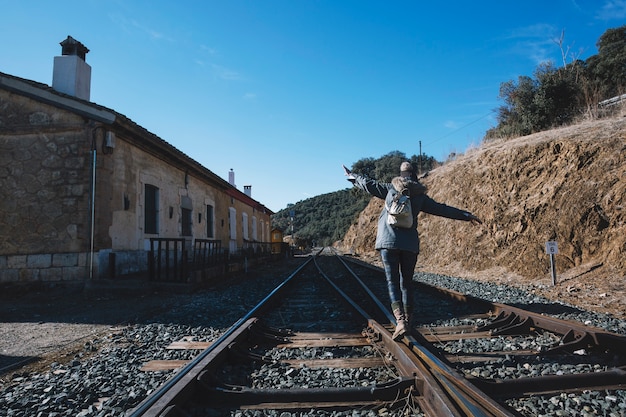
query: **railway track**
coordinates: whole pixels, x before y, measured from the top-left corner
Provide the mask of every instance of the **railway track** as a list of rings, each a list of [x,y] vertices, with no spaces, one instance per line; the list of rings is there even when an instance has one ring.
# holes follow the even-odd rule
[[[181,369],[165,384],[136,407],[129,416],[278,415],[279,410],[297,411],[324,410],[342,415],[497,416],[532,415],[532,403],[522,399],[589,391],[613,393],[626,389],[626,338],[621,336],[506,305],[491,303],[454,292],[414,283],[412,334],[397,343],[390,339],[394,325],[382,271],[347,257],[337,257],[326,251],[308,259],[280,285],[217,340],[211,343],[185,338],[169,348],[198,351],[194,360],[174,362],[168,361],[146,364],[146,369],[177,366]]]
[[[490,302],[453,291],[413,282],[413,304],[415,308],[412,337],[408,338],[432,352],[463,375],[468,381],[486,395],[509,407],[512,412],[524,416],[547,415],[544,410],[554,408],[554,415],[597,415],[626,416],[626,337],[576,322],[552,317],[542,310],[550,310],[544,305],[513,306]],[[384,295],[384,285],[374,278],[366,282],[380,293]],[[372,267],[361,263],[355,268],[364,277],[373,277],[363,271]],[[597,407],[600,398],[613,405]]]

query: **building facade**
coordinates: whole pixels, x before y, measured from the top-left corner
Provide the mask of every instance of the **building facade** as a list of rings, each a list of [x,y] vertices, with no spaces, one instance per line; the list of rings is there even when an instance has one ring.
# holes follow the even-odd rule
[[[89,101],[90,69],[85,60],[87,49],[69,36],[62,44],[62,56],[54,58],[53,87],[0,72],[0,282],[51,281],[95,279],[147,272],[151,238],[183,238],[186,249],[192,248],[195,240],[203,239],[221,242],[220,247],[233,253],[251,245],[270,242],[271,211],[251,197],[250,185],[241,193],[234,184],[234,172],[229,173],[229,181],[224,180],[171,145],[121,114]]]

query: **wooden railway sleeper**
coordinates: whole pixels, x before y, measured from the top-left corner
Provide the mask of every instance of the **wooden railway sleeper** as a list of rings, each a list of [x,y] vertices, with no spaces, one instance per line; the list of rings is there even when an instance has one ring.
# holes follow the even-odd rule
[[[198,376],[199,389],[203,390],[205,398],[213,403],[244,405],[250,405],[266,403],[312,403],[316,402],[333,403],[360,402],[368,403],[375,402],[388,402],[407,397],[408,394],[417,392],[415,385],[417,381],[412,377],[399,377],[395,380],[364,387],[314,388],[266,389],[249,388],[245,386],[224,384],[211,372],[203,371]]]

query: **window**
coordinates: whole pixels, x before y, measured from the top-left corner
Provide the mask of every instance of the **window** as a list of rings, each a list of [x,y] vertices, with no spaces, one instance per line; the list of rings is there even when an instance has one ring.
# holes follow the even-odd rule
[[[229,223],[230,239],[234,241],[237,237],[236,227],[237,227],[236,215],[237,213],[235,208],[231,207],[229,209]]]
[[[206,230],[207,238],[213,238],[214,236],[214,231],[213,227],[214,223],[214,207],[211,205],[207,205],[206,208]]]
[[[252,237],[253,241],[258,241],[257,228],[257,219],[254,215],[252,218]]]
[[[144,199],[145,197],[144,208],[144,232],[148,234],[158,234],[158,213],[159,207],[158,203],[159,197],[159,189],[153,185],[145,184]]]
[[[191,236],[192,234],[192,210],[184,208],[181,208],[182,212],[182,235],[185,236]]]
[[[244,212],[243,214],[242,212],[242,225],[243,239],[248,240],[249,240],[248,223],[248,214]]]

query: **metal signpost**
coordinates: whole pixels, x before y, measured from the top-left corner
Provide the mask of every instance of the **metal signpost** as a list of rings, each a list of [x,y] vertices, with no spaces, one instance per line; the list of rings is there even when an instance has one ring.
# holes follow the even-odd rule
[[[295,211],[296,210],[292,209],[289,212],[289,214],[291,222],[291,242],[292,248],[295,247],[294,225]]]
[[[552,278],[552,286],[556,285],[556,267],[554,257],[555,254],[558,254],[558,246],[556,241],[550,241],[546,242],[546,253],[550,255],[551,270]]]

